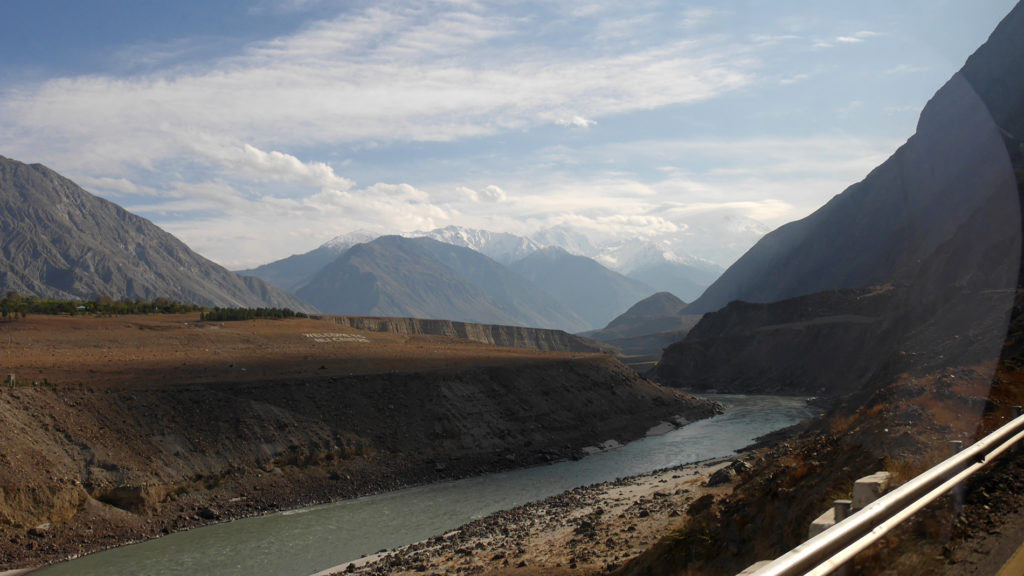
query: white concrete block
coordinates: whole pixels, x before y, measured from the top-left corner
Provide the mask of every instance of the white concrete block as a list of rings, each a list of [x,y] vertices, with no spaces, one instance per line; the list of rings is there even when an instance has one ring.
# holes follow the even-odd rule
[[[891,481],[891,476],[890,472],[880,471],[857,480],[854,484],[853,491],[853,509],[858,511],[877,499],[886,492]]]
[[[829,528],[835,524],[835,509],[830,507],[827,511],[822,514],[810,524],[808,532],[808,538],[812,538]]]

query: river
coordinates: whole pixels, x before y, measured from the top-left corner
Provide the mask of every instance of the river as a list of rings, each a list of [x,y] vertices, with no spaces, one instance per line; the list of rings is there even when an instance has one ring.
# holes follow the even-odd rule
[[[731,454],[759,436],[799,421],[815,413],[801,398],[721,395],[709,397],[726,405],[726,413],[658,436],[647,437],[620,448],[572,461],[399,490],[395,492],[283,512],[204,527],[90,555],[33,572],[39,576],[132,574],[141,576],[190,575],[305,576],[374,552],[429,538],[496,511],[551,496],[576,487]]]

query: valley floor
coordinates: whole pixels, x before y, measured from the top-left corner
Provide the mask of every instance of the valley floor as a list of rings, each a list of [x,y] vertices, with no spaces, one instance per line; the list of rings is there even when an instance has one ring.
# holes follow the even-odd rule
[[[0,543],[0,570],[33,566],[205,524],[306,505],[582,456],[583,448],[614,439],[623,443],[643,436],[656,423],[681,418],[691,422],[718,413],[718,405],[654,385],[607,355],[535,351],[491,346],[454,338],[359,331],[327,319],[201,322],[196,314],[110,317],[34,317],[0,324],[0,371],[9,382],[0,387]]]
[[[411,575],[426,572],[438,574],[467,574],[500,573],[506,570],[525,569],[530,573],[559,574],[587,574],[612,570],[649,548],[666,534],[684,525],[689,506],[700,506],[705,496],[726,494],[732,489],[728,482],[712,488],[706,485],[710,476],[731,463],[732,459],[726,458],[685,465],[576,489],[539,501],[496,513],[429,540],[354,561],[318,574],[361,574],[377,576]]]

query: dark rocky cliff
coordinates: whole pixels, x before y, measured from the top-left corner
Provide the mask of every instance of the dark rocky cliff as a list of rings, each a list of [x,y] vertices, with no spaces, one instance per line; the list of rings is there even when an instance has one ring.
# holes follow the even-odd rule
[[[915,135],[881,166],[812,215],[767,235],[686,311],[715,309],[683,341],[668,348],[656,372],[663,383],[699,389],[841,395],[883,385],[898,370],[913,372],[976,363],[994,367],[1014,303],[1021,259],[1021,206],[1015,169],[1022,154],[1020,130],[1024,129],[1024,84],[1019,77],[1024,65],[1024,10],[1018,5],[964,67],[939,90],[922,112]],[[891,296],[866,298],[856,291],[878,292],[872,286],[890,286]]]
[[[910,283],[921,273],[920,267],[978,211],[995,202],[1000,206],[994,210],[1018,215],[1015,181],[1003,137],[1005,127],[995,121],[987,105],[995,98],[971,84],[969,68],[950,79],[927,104],[920,117],[917,131],[890,159],[807,218],[786,225],[764,237],[713,284],[689,309],[692,314],[717,310],[731,301],[769,302],[822,291],[863,287],[887,282]],[[1020,54],[1005,54],[997,66],[1005,77],[1019,74]],[[974,267],[973,261],[950,261],[946,268],[963,272]],[[1004,229],[992,229],[989,236],[1009,233]],[[1019,236],[1019,229],[1008,231]]]
[[[646,553],[614,572],[619,575],[734,574],[759,560],[776,558],[806,540],[806,526],[859,476],[884,468],[905,480],[947,456],[946,443],[955,437],[968,444],[1012,418],[1014,406],[1024,404],[1024,290],[1020,244],[1024,178],[1024,3],[1018,3],[981,48],[970,58],[958,77],[970,84],[997,127],[1001,149],[991,151],[1001,164],[1004,157],[1012,169],[976,175],[994,191],[1013,190],[1012,196],[988,196],[988,203],[965,215],[961,224],[932,254],[904,270],[916,270],[915,281],[890,288],[890,304],[878,299],[879,311],[892,311],[896,317],[854,325],[843,333],[854,340],[852,347],[832,346],[828,358],[873,346],[884,360],[859,391],[839,401],[826,415],[808,423],[801,434],[758,451],[752,469],[738,481],[732,494],[691,513],[686,527],[667,536]],[[966,507],[931,506],[886,535],[886,542],[861,553],[848,566],[853,573],[961,574],[974,570],[996,572],[1017,548],[1019,487],[1014,479],[991,482],[981,473],[968,482]],[[734,351],[752,356],[759,347],[763,354],[772,348],[757,337],[781,331],[788,317],[817,319],[803,327],[823,331],[822,321],[841,311],[858,312],[866,319],[881,318],[853,291],[838,295],[822,293],[764,305],[734,303],[711,315],[679,347],[681,361],[688,346],[698,349],[700,339],[737,338]],[[792,369],[799,354],[816,370],[843,371],[821,366],[829,360],[815,357],[827,346],[793,329],[784,339],[792,345],[783,359]],[[995,463],[1019,475],[1020,452],[1003,456]],[[954,122],[934,136],[955,140],[961,127]],[[901,258],[896,252],[879,260],[883,269]],[[967,185],[963,191],[985,195],[986,190]],[[978,568],[980,556],[989,556],[987,568]],[[776,353],[764,355],[765,363],[779,359]],[[885,345],[872,345],[869,338],[879,338]],[[795,234],[806,220],[785,233]],[[885,323],[901,331],[887,333]],[[714,351],[721,358],[729,357],[725,350]],[[993,167],[990,158],[978,167]],[[916,230],[925,239],[929,229]],[[939,167],[933,174],[948,174]]]

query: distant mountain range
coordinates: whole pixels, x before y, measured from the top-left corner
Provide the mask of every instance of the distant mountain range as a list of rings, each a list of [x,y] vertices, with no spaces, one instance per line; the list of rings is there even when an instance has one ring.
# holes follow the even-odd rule
[[[654,292],[652,288],[607,269],[595,261],[554,248],[539,249],[507,266],[475,250],[424,237],[382,236],[372,241],[351,246],[305,281],[289,280],[289,284],[302,284],[295,294],[326,312],[338,314],[438,318],[470,322],[521,325],[577,332],[601,326],[634,303]],[[278,278],[297,262],[311,262],[325,254],[329,248],[322,247],[305,255],[296,256],[250,271],[269,279]]]
[[[315,274],[296,294],[328,313],[354,315],[416,317],[493,324],[521,325],[579,331],[589,325],[545,292],[508,268],[476,251],[426,238],[407,238],[396,236],[384,236],[370,242],[355,245]]]
[[[143,218],[130,213],[115,204],[92,195],[70,180],[39,164],[29,165],[0,156],[0,292],[15,291],[22,294],[67,299],[91,299],[101,296],[147,300],[163,297],[186,303],[228,307],[285,307],[300,311],[313,311],[312,307],[293,296],[257,278],[239,276],[195,253],[179,240]]]
[[[454,227],[438,229],[415,239],[358,232],[337,237],[314,250],[235,274],[200,256],[152,223],[88,192],[49,169],[0,157],[0,205],[3,227],[0,233],[0,290],[50,297],[87,299],[103,296],[149,300],[161,297],[202,305],[232,307],[279,307],[340,314],[401,316],[562,329],[571,333],[600,327],[658,289],[612,270],[593,259],[520,236]],[[622,256],[628,250],[638,271],[651,261],[667,265],[664,250],[637,245],[627,249],[617,245],[618,257],[610,260],[622,265]],[[662,276],[669,278],[683,269],[669,267]]]
[[[253,269],[237,271],[241,275],[258,277],[286,291],[295,292],[311,280],[316,273],[336,259],[354,245],[369,242],[378,237],[372,233],[357,231],[333,239],[317,248],[307,253],[291,256]]]
[[[676,256],[669,246],[640,240],[597,245],[584,236],[567,229],[549,229],[536,238],[451,226],[405,236],[406,243],[395,237],[379,237],[363,231],[339,236],[316,249],[238,273],[256,276],[312,302],[323,311],[342,314],[414,316],[418,314],[469,322],[496,322],[577,331],[600,328],[635,303],[661,290],[696,298],[717,276],[722,268],[710,262]],[[348,252],[361,244],[375,244],[370,248],[361,248],[349,256]],[[573,249],[546,244],[555,240]],[[596,259],[572,251],[585,250]]]
[[[651,295],[655,290],[649,286],[610,270],[590,258],[571,254],[560,248],[548,247],[537,251],[511,264],[510,268],[552,295],[564,306],[584,318],[588,327],[600,327],[638,301]]]
[[[444,242],[470,248],[486,255],[504,264],[510,264],[544,248],[560,248],[570,254],[590,258],[611,270],[660,291],[666,291],[686,300],[696,299],[725,270],[722,266],[706,260],[678,254],[666,240],[654,241],[643,239],[616,240],[597,242],[583,234],[568,228],[554,228],[543,230],[528,237],[452,226],[431,231],[411,233],[410,237],[429,237]]]
[[[542,248],[542,245],[528,238],[508,233],[500,233],[454,226],[449,226],[426,232],[417,232],[407,235],[411,237],[427,237],[448,244],[468,248],[485,255],[502,264],[508,264],[521,259]]]

